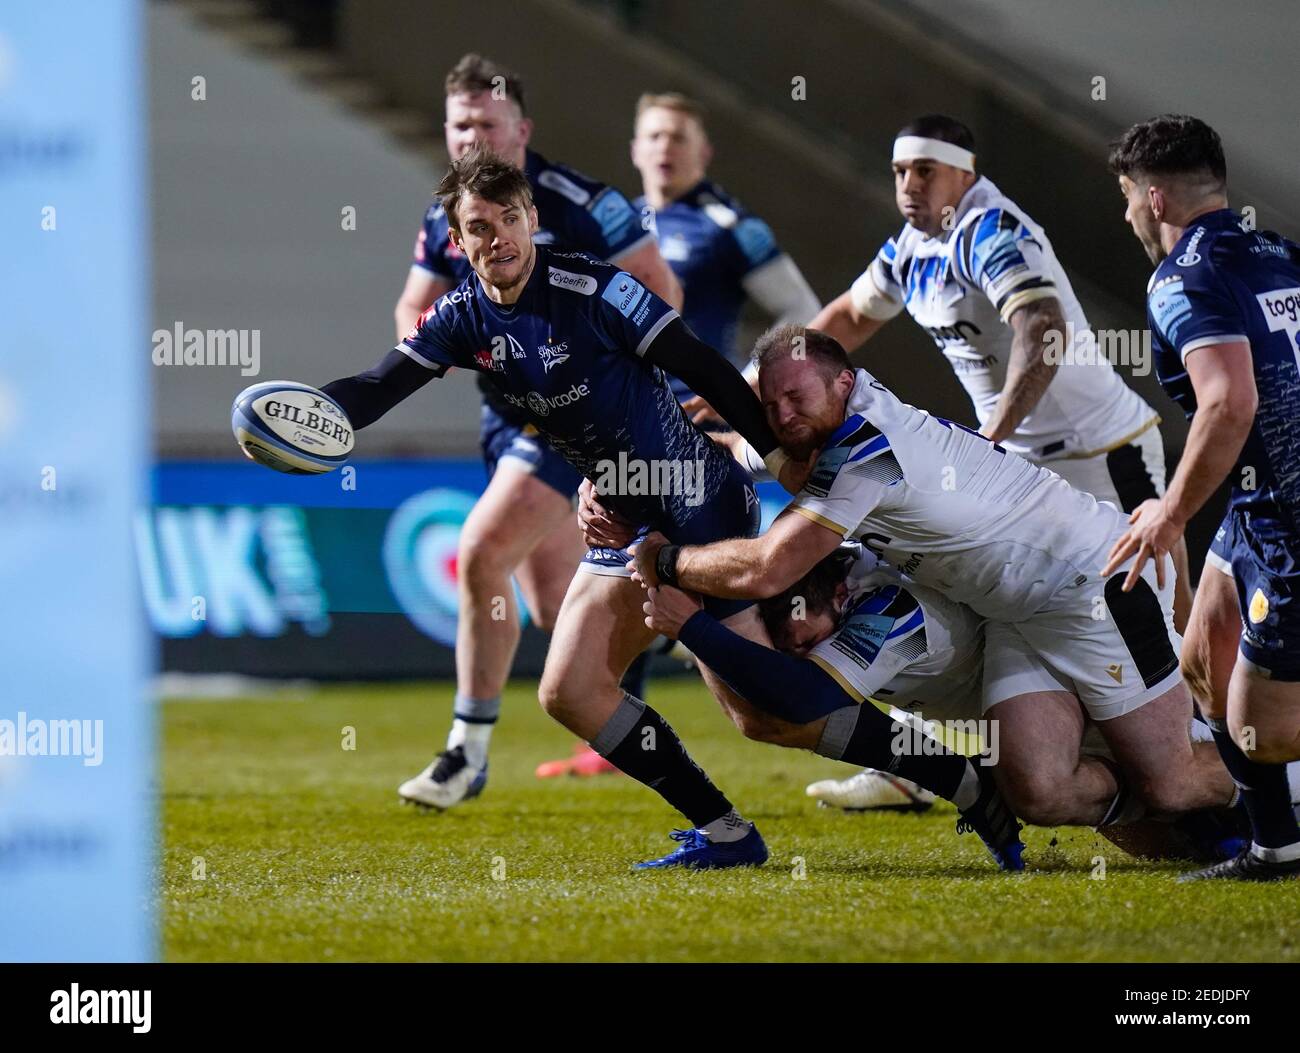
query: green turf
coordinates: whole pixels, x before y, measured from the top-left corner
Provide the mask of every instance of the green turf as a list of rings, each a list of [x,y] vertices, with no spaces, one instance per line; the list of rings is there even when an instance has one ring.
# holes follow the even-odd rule
[[[657,796],[622,776],[538,781],[532,774],[538,762],[568,753],[572,739],[538,710],[533,684],[512,684],[493,744],[490,785],[483,797],[444,814],[426,813],[399,804],[394,787],[426,764],[447,729],[451,686],[327,688],[303,700],[183,701],[164,705],[161,897],[167,960],[686,960],[910,961],[915,960],[1300,960],[1300,886],[1179,886],[1172,880],[1180,868],[1135,862],[1088,830],[1029,830],[1026,874],[998,874],[973,834],[955,835],[955,811],[942,804],[925,815],[851,815],[813,807],[802,788],[812,779],[851,771],[821,758],[744,741],[720,714],[697,679],[654,681],[652,700],[743,813],[757,820],[773,854],[765,868],[714,873],[632,873],[628,864],[673,848],[665,834],[683,823]],[[355,729],[355,751],[342,749],[345,725]],[[1105,878],[1093,879],[1095,856],[1105,856]]]

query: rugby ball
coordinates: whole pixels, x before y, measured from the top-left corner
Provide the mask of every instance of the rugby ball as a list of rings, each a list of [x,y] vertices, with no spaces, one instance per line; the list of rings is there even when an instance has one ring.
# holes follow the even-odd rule
[[[318,474],[330,471],[344,464],[353,451],[354,435],[352,425],[343,409],[317,388],[290,381],[268,381],[249,386],[237,396],[232,407],[232,429],[236,440],[245,455],[260,464],[288,474]]]

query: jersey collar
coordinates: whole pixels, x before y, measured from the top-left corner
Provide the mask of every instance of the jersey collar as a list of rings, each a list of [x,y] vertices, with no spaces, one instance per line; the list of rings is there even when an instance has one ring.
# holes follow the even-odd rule
[[[945,242],[959,229],[964,219],[973,209],[985,207],[990,199],[999,195],[996,186],[986,176],[978,176],[976,180],[967,190],[958,202],[951,226],[944,230],[941,236],[930,240]]]

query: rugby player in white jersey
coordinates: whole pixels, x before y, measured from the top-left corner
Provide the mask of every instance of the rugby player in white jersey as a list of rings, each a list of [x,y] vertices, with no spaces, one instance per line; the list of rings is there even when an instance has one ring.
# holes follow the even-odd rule
[[[943,115],[927,115],[904,126],[895,140],[892,159],[897,207],[906,222],[899,234],[889,239],[852,287],[827,305],[809,326],[832,335],[851,354],[904,309],[936,341],[972,400],[982,434],[1033,463],[1047,466],[1078,488],[1127,512],[1165,492],[1165,462],[1157,412],[1126,384],[1098,349],[1092,330],[1043,229],[975,168],[974,136],[961,122]],[[1184,547],[1176,552],[1175,626],[1182,632],[1192,602]]]
[[[882,779],[896,779],[902,757],[921,751],[936,752],[962,735],[967,746],[980,749],[978,764],[993,765],[999,757],[997,722],[982,721],[984,622],[974,611],[904,577],[858,543],[844,543],[784,592],[760,601],[759,611],[776,653],[759,643],[737,636],[704,611],[699,599],[665,585],[651,591],[644,607],[649,627],[688,645],[735,693],[718,699],[745,737],[851,762],[866,752],[865,735],[889,739],[874,743]],[[1222,859],[1232,857],[1250,835],[1249,822],[1241,809],[1215,809],[1183,815],[1176,823],[1143,822],[1102,826],[1097,831],[1133,854],[1154,858]],[[1037,680],[1040,691],[1069,691],[1071,687],[1031,657],[1013,670],[1022,687]],[[864,727],[862,703],[890,704],[895,725],[885,733]],[[1089,724],[1079,747],[1082,753],[1111,757],[1095,724]],[[942,774],[933,771],[928,779],[941,795],[963,804],[963,786],[945,785]],[[1189,730],[1194,741],[1212,742],[1209,725],[1195,720]],[[1300,763],[1289,765],[1293,798],[1300,795]]]
[[[1232,804],[1237,794],[1210,744],[1190,742],[1191,698],[1181,679],[1172,620],[1172,576],[1148,565],[1134,590],[1123,592],[1124,569],[1103,580],[1098,572],[1126,526],[1124,514],[977,434],[904,404],[863,369],[853,370],[839,343],[820,332],[789,326],[771,330],[756,344],[761,399],[784,453],[799,461],[821,450],[793,505],[761,537],[679,547],[651,534],[634,553],[635,577],[648,587],[664,583],[712,596],[767,598],[789,587],[846,538],[857,538],[910,579],[966,604],[986,620],[985,709],[1000,726],[999,786],[1019,817],[1039,825],[1092,824]],[[1035,658],[1073,688],[1073,693],[1018,686],[1013,666]],[[1086,710],[1114,755],[1115,765],[1078,754]]]

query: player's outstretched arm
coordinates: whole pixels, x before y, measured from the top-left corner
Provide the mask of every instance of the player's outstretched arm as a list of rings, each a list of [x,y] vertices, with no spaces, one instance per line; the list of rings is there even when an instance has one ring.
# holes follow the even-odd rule
[[[980,432],[995,443],[1011,435],[1040,400],[1050,384],[1060,364],[1045,352],[1045,338],[1048,333],[1057,332],[1063,340],[1066,330],[1059,300],[1054,297],[1045,297],[1027,302],[1013,313],[1008,322],[1014,333],[1005,383],[995,413]]]
[[[440,373],[419,364],[394,348],[375,367],[355,376],[334,381],[320,389],[336,402],[346,413],[354,428],[361,429],[376,421],[391,409]]]

